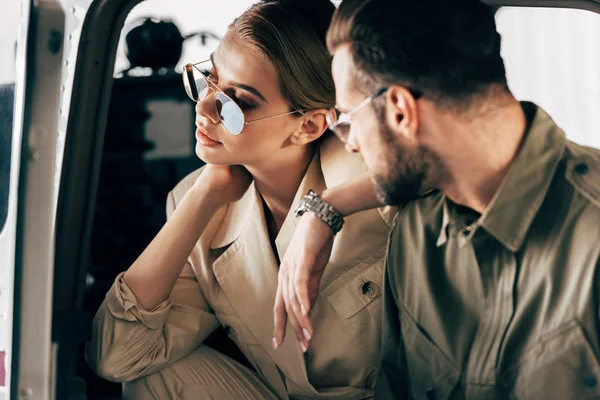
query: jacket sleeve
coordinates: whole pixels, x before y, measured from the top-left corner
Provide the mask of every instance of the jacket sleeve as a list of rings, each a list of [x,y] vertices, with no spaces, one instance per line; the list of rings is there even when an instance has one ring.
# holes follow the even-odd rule
[[[216,329],[219,323],[211,309],[199,285],[191,265],[187,262],[173,289],[169,298],[152,310],[145,310],[138,304],[134,294],[126,284],[120,274],[106,296],[93,321],[92,336],[86,347],[86,358],[88,363],[96,373],[106,379],[114,381],[129,381],[156,372],[189,354],[199,345]],[[169,216],[175,208],[172,193],[168,200],[167,212]]]

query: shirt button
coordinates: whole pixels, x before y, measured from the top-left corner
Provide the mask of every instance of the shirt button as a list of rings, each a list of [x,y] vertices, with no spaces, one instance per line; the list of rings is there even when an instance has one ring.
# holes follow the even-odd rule
[[[471,226],[466,226],[463,232],[464,237],[469,236],[469,234],[473,231],[473,227]]]
[[[597,381],[595,376],[591,374],[587,374],[584,378],[583,382],[585,387],[591,388],[595,388],[597,384]]]
[[[426,391],[426,399],[429,400],[435,400],[435,392],[433,388],[428,388]]]
[[[582,162],[580,163],[579,163],[574,167],[573,172],[576,175],[584,175],[588,173],[589,169],[588,165],[586,163]]]
[[[377,285],[370,281],[363,281],[360,288],[362,294],[370,298],[373,298],[377,296],[379,291]]]

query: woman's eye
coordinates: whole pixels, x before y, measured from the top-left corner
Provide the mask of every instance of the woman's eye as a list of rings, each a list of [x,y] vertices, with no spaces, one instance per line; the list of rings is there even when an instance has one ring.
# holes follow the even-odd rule
[[[205,70],[201,71],[205,78],[214,83],[218,80],[217,79],[213,72],[208,70]]]
[[[249,111],[255,109],[256,107],[254,104],[247,102],[238,98],[235,99],[236,102],[242,110],[246,110]]]

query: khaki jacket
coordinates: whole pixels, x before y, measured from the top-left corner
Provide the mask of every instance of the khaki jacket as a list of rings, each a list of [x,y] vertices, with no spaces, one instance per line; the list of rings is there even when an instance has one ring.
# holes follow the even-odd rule
[[[384,293],[383,363],[377,386],[376,399],[480,400],[509,399],[537,400],[600,399],[600,151],[580,146],[566,140],[565,135],[545,112],[530,103],[523,103],[530,124],[521,147],[499,189],[483,214],[457,206],[439,192],[409,204],[398,215],[391,238]]]
[[[269,240],[261,198],[252,184],[242,199],[218,211],[195,246],[169,299],[151,311],[143,310],[119,275],[94,319],[93,337],[87,348],[87,361],[101,375],[111,380],[128,381],[157,371],[189,354],[221,324],[259,374],[278,396],[284,399],[363,399],[372,397],[380,360],[381,300],[384,262],[389,232],[396,209],[387,208],[362,212],[347,218],[343,229],[336,238],[332,255],[321,282],[319,298],[310,314],[315,328],[309,351],[303,355],[289,322],[285,341],[277,351],[272,348],[274,299],[277,285],[278,265]],[[330,186],[335,186],[364,172],[364,167],[359,157],[345,152],[341,143],[333,138],[323,144],[311,163],[300,186],[293,204],[276,240],[279,257],[283,257],[296,227],[294,208],[310,188],[318,192]],[[200,169],[179,183],[168,196],[168,216],[172,213],[186,192],[200,174]]]

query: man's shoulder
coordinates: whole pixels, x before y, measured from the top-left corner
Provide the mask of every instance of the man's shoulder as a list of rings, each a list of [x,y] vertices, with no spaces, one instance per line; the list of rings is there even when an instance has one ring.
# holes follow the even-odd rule
[[[399,207],[399,211],[395,218],[393,226],[395,232],[399,226],[401,226],[412,229],[424,226],[429,221],[436,220],[435,216],[441,213],[444,195],[440,190],[435,189],[406,203]]]
[[[573,187],[576,191],[590,202],[595,207],[600,208],[600,150],[579,145],[572,142],[568,142],[566,147],[565,160],[565,178]]]

